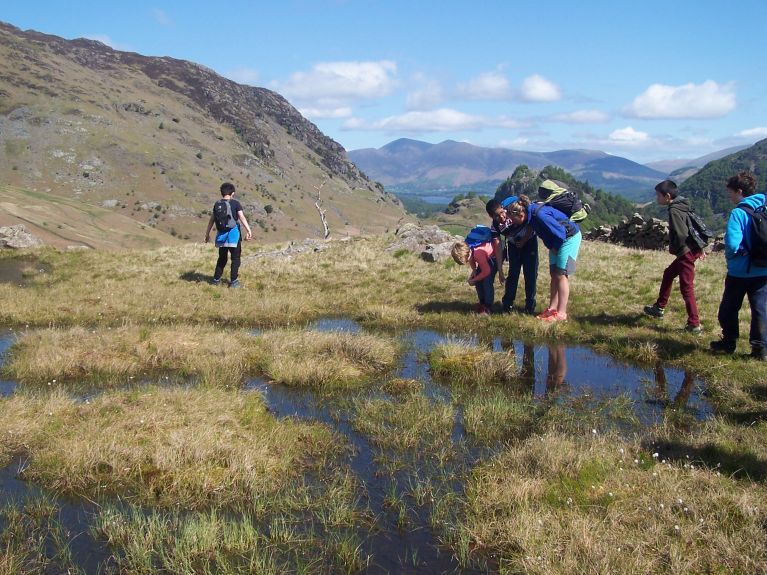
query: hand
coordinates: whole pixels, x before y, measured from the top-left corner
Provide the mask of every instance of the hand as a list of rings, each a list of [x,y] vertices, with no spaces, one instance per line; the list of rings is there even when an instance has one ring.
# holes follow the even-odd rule
[[[209,234],[206,234],[204,241],[204,243],[208,243],[210,242],[210,238]]]
[[[472,276],[467,281],[468,284],[472,286],[474,286],[476,282],[475,281]]]
[[[498,275],[498,280],[501,285],[503,285],[505,282],[505,277],[503,272],[499,270]]]
[[[249,229],[247,233],[245,239],[247,240],[251,240],[252,238],[252,233]]]

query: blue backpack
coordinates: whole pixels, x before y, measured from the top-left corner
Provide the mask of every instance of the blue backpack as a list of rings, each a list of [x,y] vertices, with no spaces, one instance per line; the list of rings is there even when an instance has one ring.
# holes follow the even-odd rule
[[[465,239],[466,244],[471,248],[475,248],[484,243],[491,241],[492,237],[491,229],[489,227],[482,225],[476,225],[468,234]]]

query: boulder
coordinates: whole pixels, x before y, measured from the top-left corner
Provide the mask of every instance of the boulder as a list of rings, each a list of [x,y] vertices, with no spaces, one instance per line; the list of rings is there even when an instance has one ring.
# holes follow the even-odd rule
[[[39,239],[28,232],[23,224],[19,224],[14,226],[0,227],[0,248],[5,248],[20,249],[40,246],[43,242]]]
[[[422,226],[412,223],[406,223],[395,231],[396,240],[384,250],[388,252],[397,251],[403,249],[414,253],[418,253],[424,259],[428,261],[439,261],[439,259],[431,260],[427,259],[432,255],[425,256],[423,254],[432,246],[440,246],[447,243],[451,246],[454,242],[463,240],[460,236],[455,236],[433,225],[426,226]],[[433,252],[435,257],[441,257],[440,255],[444,250],[443,246],[438,252],[431,249],[430,254]]]
[[[421,259],[428,262],[439,262],[447,259],[451,257],[451,251],[455,241],[443,242],[445,243],[427,245],[420,255]]]

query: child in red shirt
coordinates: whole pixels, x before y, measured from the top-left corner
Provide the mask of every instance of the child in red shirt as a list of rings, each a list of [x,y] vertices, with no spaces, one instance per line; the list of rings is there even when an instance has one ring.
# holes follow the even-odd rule
[[[470,248],[466,242],[458,242],[454,244],[451,253],[454,261],[460,265],[468,265],[472,271],[468,279],[468,283],[476,288],[479,302],[477,306],[477,313],[484,315],[490,315],[494,301],[494,281],[497,270],[494,254],[493,241],[487,241]]]

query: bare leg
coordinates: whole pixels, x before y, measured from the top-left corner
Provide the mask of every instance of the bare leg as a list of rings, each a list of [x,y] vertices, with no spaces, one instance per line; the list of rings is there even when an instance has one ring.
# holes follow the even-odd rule
[[[552,277],[552,280],[556,282],[557,300],[557,305],[556,309],[559,316],[566,318],[567,316],[567,309],[569,298],[569,279],[567,275],[561,274],[562,275],[557,274],[556,277]]]

